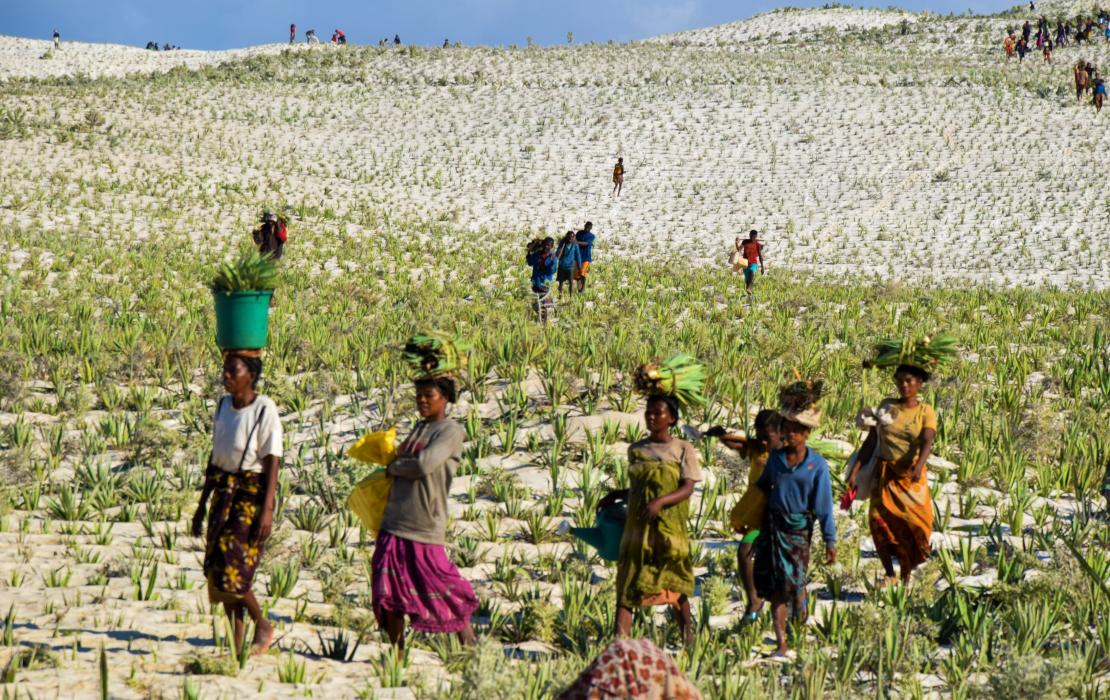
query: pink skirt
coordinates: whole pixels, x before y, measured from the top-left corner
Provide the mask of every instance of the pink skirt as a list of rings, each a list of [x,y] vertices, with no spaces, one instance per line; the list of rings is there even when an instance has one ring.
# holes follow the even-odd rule
[[[380,623],[383,609],[410,615],[413,629],[424,632],[443,633],[460,632],[470,621],[470,616],[478,608],[478,601],[470,583],[461,577],[457,569],[449,560],[444,546],[416,542],[399,537],[387,532],[381,532],[377,541],[371,564],[372,572],[372,603],[375,616]]]

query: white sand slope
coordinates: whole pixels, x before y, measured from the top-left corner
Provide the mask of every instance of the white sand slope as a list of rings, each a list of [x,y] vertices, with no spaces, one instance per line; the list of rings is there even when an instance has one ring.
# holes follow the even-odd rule
[[[51,52],[50,58],[43,58],[52,49],[52,41],[5,36],[0,36],[0,80],[15,78],[36,78],[81,75],[93,78],[105,76],[119,76],[135,73],[159,73],[183,66],[190,69],[259,55],[276,53],[292,48],[284,44],[274,44],[223,51],[174,50],[169,52],[146,50],[140,47],[106,44],[63,41],[59,50]],[[304,48],[301,44],[293,48]]]
[[[34,131],[27,138],[0,140],[0,224],[70,229],[79,221],[99,233],[143,237],[170,207],[174,228],[203,234],[237,227],[262,202],[310,206],[357,220],[370,206],[396,219],[438,220],[509,236],[560,232],[590,219],[601,234],[600,255],[677,256],[687,264],[723,264],[733,237],[755,227],[766,236],[769,267],[918,280],[956,280],[1017,285],[1110,286],[1110,236],[1102,193],[1110,186],[1110,172],[1103,167],[1110,143],[1101,114],[1073,98],[1071,64],[1079,58],[1110,68],[1110,43],[1060,49],[1051,65],[1032,54],[1022,66],[1003,57],[1000,38],[1023,17],[938,17],[877,10],[776,11],[739,23],[627,45],[508,50],[483,48],[406,50],[301,45],[288,57],[280,44],[228,52],[150,52],[130,47],[66,44],[54,59],[38,59],[49,43],[0,37],[0,76],[115,75],[271,55],[227,70],[216,80],[182,78],[156,85],[135,77],[106,91],[56,86],[12,95],[5,107],[24,110]],[[624,196],[611,197],[610,168],[619,154],[628,168]],[[44,172],[70,200],[64,209],[41,195]],[[822,41],[809,42],[790,32],[819,32]]]
[[[823,31],[834,31],[863,30],[917,22],[917,15],[900,11],[880,11],[837,8],[824,10],[784,10],[760,14],[750,19],[696,30],[659,36],[649,41],[685,45],[713,45],[746,42],[769,38],[778,39],[812,37]]]

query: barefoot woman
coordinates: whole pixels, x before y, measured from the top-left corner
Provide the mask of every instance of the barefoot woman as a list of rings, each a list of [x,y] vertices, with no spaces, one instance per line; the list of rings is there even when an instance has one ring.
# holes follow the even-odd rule
[[[876,449],[878,457],[876,464],[869,513],[870,530],[888,582],[895,582],[894,559],[898,561],[902,583],[908,583],[913,571],[929,556],[933,521],[933,508],[926,467],[938,426],[936,414],[931,406],[921,401],[919,393],[931,376],[931,372],[954,353],[954,342],[950,336],[941,335],[931,340],[886,341],[878,347],[879,357],[872,363],[878,367],[895,367],[894,381],[900,397],[883,400],[876,412],[876,422],[860,450],[857,462],[852,468],[848,481],[850,487],[855,487],[861,465],[867,463]]]
[[[256,623],[252,653],[264,653],[272,642],[273,628],[266,620],[252,590],[252,581],[262,555],[264,544],[271,534],[275,492],[283,449],[283,433],[276,406],[272,400],[255,392],[262,370],[260,351],[253,350],[225,350],[222,378],[227,395],[221,397],[217,405],[213,429],[213,445],[200,501],[192,523],[192,535],[201,536],[207,501],[212,495],[212,506],[208,516],[204,571],[207,579],[210,603],[222,603],[233,626],[236,648],[242,648],[244,632],[244,612]]]
[[[462,578],[446,554],[448,495],[462,452],[466,431],[446,415],[448,404],[456,401],[455,375],[466,359],[456,341],[440,334],[412,337],[405,348],[405,356],[418,372],[414,380],[417,411],[422,418],[398,450],[398,456],[386,470],[394,479],[371,564],[373,608],[376,619],[400,654],[403,649],[406,614],[415,630],[432,633],[455,633],[465,645],[476,641],[470,618],[479,605],[471,584]]]

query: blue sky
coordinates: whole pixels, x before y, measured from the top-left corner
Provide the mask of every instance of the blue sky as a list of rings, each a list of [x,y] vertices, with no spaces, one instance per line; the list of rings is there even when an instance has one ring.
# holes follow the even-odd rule
[[[313,27],[325,42],[336,27],[343,29],[352,43],[376,43],[378,39],[398,33],[406,43],[439,45],[445,37],[468,44],[523,45],[529,35],[539,44],[564,44],[568,32],[573,32],[576,42],[617,40],[622,41],[734,21],[780,6],[815,6],[824,2],[757,0],[204,0],[177,2],[161,0],[0,0],[0,34],[47,38],[56,27],[66,39],[143,45],[150,39],[198,49],[231,48],[288,40],[288,24],[295,21],[300,32]],[[907,0],[901,5],[909,9],[942,12],[996,12],[1016,4],[1015,0]],[[888,7],[890,0],[862,5]]]

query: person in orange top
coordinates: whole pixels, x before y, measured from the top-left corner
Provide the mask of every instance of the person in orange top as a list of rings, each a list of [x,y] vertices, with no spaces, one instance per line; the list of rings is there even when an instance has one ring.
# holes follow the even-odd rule
[[[741,252],[746,261],[746,265],[744,269],[745,289],[747,294],[750,298],[753,293],[754,279],[757,271],[765,275],[765,266],[762,254],[763,245],[758,239],[758,234],[757,230],[751,230],[748,239],[741,245]]]
[[[1015,53],[1016,43],[1012,29],[1003,41],[1003,47],[1008,60],[1012,59]]]
[[[722,426],[711,427],[705,435],[719,438],[724,445],[736,451],[749,463],[748,484],[747,489],[730,513],[730,523],[732,528],[743,536],[738,548],[738,565],[740,577],[748,598],[748,603],[743,619],[745,624],[756,621],[764,603],[755,589],[754,574],[754,545],[759,536],[766,509],[767,499],[765,493],[755,486],[763,472],[771,451],[782,447],[778,413],[764,408],[755,417],[755,438],[726,432]]]

